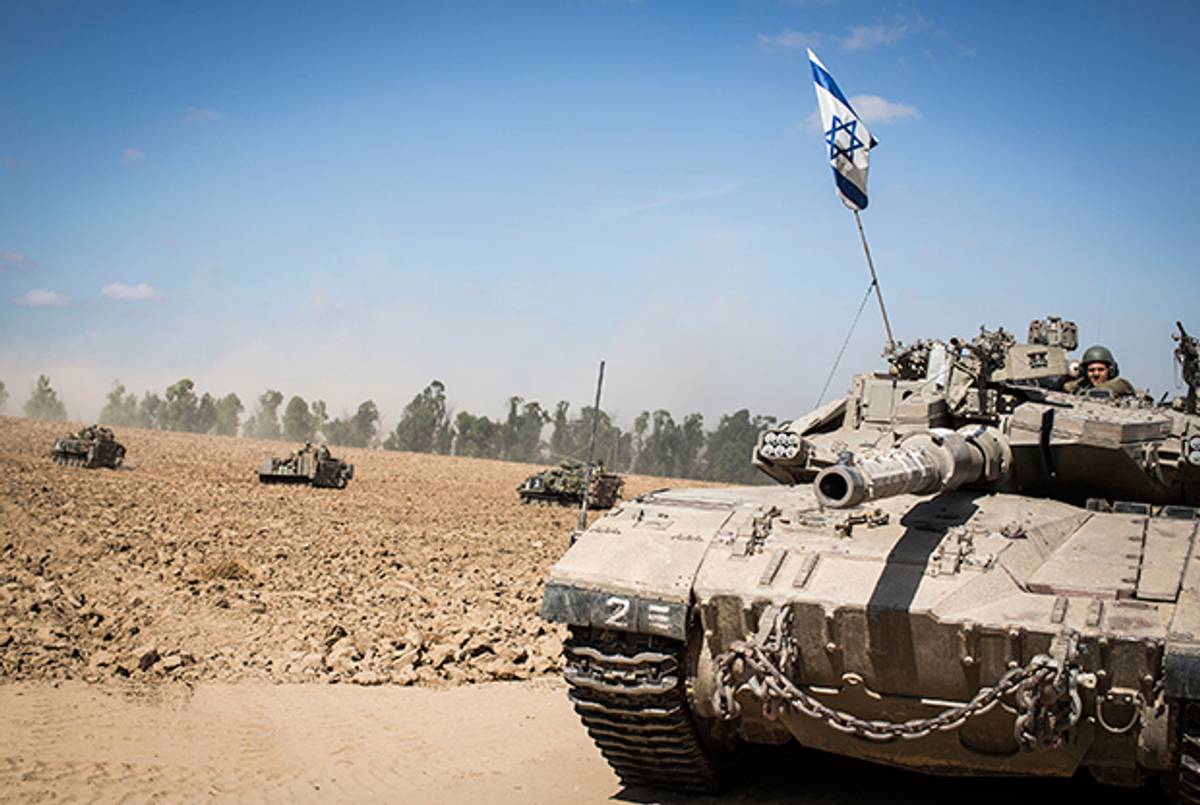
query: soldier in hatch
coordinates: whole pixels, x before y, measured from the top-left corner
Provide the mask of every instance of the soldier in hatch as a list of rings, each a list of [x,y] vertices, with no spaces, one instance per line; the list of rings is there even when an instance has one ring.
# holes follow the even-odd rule
[[[1080,362],[1081,366],[1081,376],[1066,383],[1062,388],[1069,393],[1086,394],[1093,390],[1110,392],[1113,398],[1128,396],[1134,394],[1134,388],[1128,381],[1120,377],[1117,364],[1110,350],[1101,345],[1094,345],[1085,351]]]

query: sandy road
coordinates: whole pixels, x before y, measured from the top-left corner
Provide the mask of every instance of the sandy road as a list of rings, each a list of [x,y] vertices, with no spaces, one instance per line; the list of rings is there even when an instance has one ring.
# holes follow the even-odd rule
[[[623,788],[599,756],[570,709],[561,683],[542,680],[441,689],[323,685],[202,684],[123,689],[64,682],[59,687],[17,683],[0,687],[0,795],[10,801],[378,801],[428,803],[485,802],[489,805],[523,803],[680,802],[649,790]],[[1013,781],[933,779],[788,748],[755,753],[745,760],[742,784],[721,798],[695,798],[686,801],[746,803],[801,802],[829,805],[875,802],[1013,804],[1024,802],[1152,803],[1156,796],[1102,788],[1085,778],[1066,781]]]
[[[183,686],[125,691],[64,682],[59,688],[14,684],[0,689],[0,791],[23,800],[186,800],[291,801],[300,800],[446,802],[478,801],[485,795],[492,804],[602,799],[619,789],[617,780],[599,759],[568,707],[559,685],[544,682],[442,690],[319,685],[203,684],[191,690]]]

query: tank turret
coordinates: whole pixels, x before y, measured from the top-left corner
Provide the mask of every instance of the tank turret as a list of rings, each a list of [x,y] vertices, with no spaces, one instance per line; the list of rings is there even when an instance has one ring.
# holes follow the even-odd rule
[[[1200,505],[1200,463],[1192,445],[1200,430],[1186,403],[1173,406],[1158,405],[1146,394],[1116,395],[1122,387],[1079,388],[1074,394],[1065,390],[1069,376],[1068,346],[1077,346],[1074,323],[1053,317],[1030,324],[1031,343],[1021,344],[1003,330],[983,331],[972,340],[919,341],[909,346],[898,344],[886,353],[891,370],[856,375],[849,395],[779,429],[761,434],[752,462],[778,482],[791,485],[812,483],[819,503],[837,509],[901,494],[930,494],[966,487],[1018,493],[1082,504],[1091,498],[1142,503]],[[1186,335],[1176,338],[1187,346]]]

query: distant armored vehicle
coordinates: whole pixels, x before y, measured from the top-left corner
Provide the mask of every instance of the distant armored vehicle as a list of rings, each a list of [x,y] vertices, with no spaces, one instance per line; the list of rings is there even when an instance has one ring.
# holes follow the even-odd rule
[[[92,469],[99,468],[117,468],[122,465],[126,451],[124,446],[117,442],[111,429],[98,425],[89,425],[74,433],[68,434],[55,440],[51,450],[51,457],[55,463]]]
[[[581,506],[587,475],[586,465],[580,462],[567,461],[557,467],[541,471],[530,476],[518,487],[517,491],[523,503],[539,502],[552,503],[565,506]],[[592,509],[609,509],[620,498],[624,481],[618,474],[603,471],[603,465],[598,465],[592,469],[588,505]]]
[[[661,491],[624,503],[580,533],[549,575],[542,603],[543,618],[570,625],[564,672],[576,710],[604,756],[625,782],[692,791],[716,787],[744,744],[788,742],[933,774],[1068,776],[1085,767],[1101,782],[1131,787],[1158,778],[1176,803],[1200,803],[1200,417],[1193,412],[1200,365],[1196,342],[1180,328],[1177,355],[1189,386],[1187,400],[1158,406],[1147,396],[1071,395],[1061,391],[1076,342],[1074,325],[1053,319],[1034,323],[1026,344],[1001,330],[966,340],[926,341],[887,350],[891,370],[857,375],[848,395],[760,435],[751,460],[780,486]]]
[[[316,487],[343,489],[353,476],[353,465],[330,456],[328,448],[323,445],[316,447],[310,444],[305,445],[284,458],[266,458],[257,471],[260,483],[271,484],[306,484]]]

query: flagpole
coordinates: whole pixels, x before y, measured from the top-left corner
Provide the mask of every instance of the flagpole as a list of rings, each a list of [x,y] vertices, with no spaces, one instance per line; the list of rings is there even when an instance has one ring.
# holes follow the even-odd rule
[[[859,210],[853,209],[854,215],[869,269],[871,279],[875,292],[885,328],[889,349],[894,347],[894,339],[889,319],[887,314],[873,262],[862,224]]]

